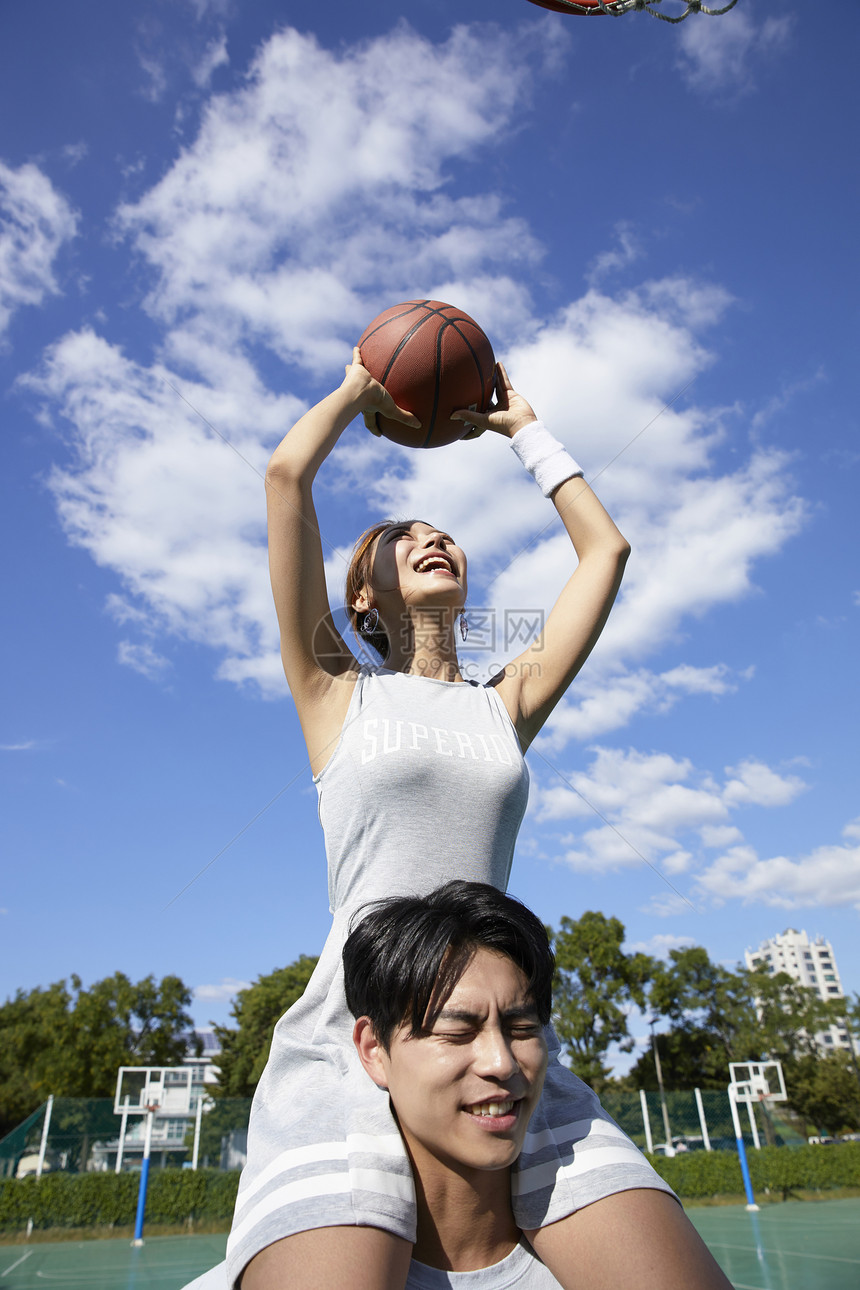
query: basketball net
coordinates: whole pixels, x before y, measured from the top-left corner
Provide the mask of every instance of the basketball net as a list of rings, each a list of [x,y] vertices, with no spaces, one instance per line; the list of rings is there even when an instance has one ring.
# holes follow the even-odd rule
[[[607,14],[611,16],[621,16],[632,11],[646,11],[654,17],[670,23],[679,23],[695,12],[717,17],[727,12],[735,6],[738,0],[731,0],[720,8],[710,8],[700,0],[680,0],[686,6],[683,13],[674,16],[657,10],[657,6],[663,3],[663,0],[553,0],[551,7],[560,12],[585,15]],[[543,0],[533,0],[541,4]]]

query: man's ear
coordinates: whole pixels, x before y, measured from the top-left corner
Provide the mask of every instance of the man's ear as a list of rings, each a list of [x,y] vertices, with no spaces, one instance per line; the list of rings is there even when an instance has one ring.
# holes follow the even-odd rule
[[[386,1091],[388,1087],[388,1055],[374,1030],[370,1018],[363,1016],[356,1021],[353,1032],[353,1040],[362,1066],[376,1085]]]

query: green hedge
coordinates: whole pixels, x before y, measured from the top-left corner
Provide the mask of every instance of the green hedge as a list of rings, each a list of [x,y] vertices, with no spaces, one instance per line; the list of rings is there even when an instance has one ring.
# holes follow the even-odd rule
[[[81,1175],[58,1173],[36,1178],[0,1180],[0,1231],[21,1231],[31,1218],[35,1228],[91,1227],[134,1224],[139,1181],[138,1174],[90,1173]],[[795,1150],[771,1147],[747,1152],[754,1191],[787,1194],[793,1191],[860,1186],[860,1142],[830,1146],[805,1146]],[[240,1174],[234,1172],[163,1169],[150,1174],[145,1218],[148,1224],[182,1225],[189,1219],[230,1222]],[[681,1197],[692,1200],[721,1195],[744,1195],[738,1156],[732,1151],[682,1153],[674,1158],[649,1157],[657,1170]]]
[[[753,1190],[757,1192],[771,1191],[785,1195],[794,1190],[822,1190],[841,1187],[860,1187],[860,1142],[827,1146],[805,1146],[795,1149],[768,1147],[757,1150],[748,1149],[747,1154]],[[648,1157],[658,1172],[682,1198],[696,1199],[720,1195],[743,1195],[743,1184],[738,1157],[735,1152],[726,1150],[711,1152],[698,1151],[680,1154],[672,1158],[654,1156]]]
[[[45,1175],[40,1181],[33,1177],[0,1181],[0,1231],[20,1231],[32,1220],[35,1228],[89,1227],[134,1224],[140,1175],[103,1173],[77,1174],[56,1173]],[[151,1172],[148,1186],[145,1221],[152,1224],[184,1224],[188,1219],[228,1221],[232,1215],[239,1178],[239,1171],[201,1170],[197,1171],[165,1169]]]

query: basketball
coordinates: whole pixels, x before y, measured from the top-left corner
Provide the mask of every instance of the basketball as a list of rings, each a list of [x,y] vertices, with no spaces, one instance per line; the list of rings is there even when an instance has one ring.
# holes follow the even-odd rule
[[[399,407],[410,412],[422,422],[419,432],[402,423],[377,415],[378,431],[392,442],[415,448],[430,448],[448,445],[474,432],[469,423],[451,419],[451,413],[464,408],[486,413],[492,400],[495,376],[495,359],[489,340],[471,316],[449,304],[433,300],[414,300],[390,307],[371,322],[358,342],[362,362],[374,378],[383,384]]]

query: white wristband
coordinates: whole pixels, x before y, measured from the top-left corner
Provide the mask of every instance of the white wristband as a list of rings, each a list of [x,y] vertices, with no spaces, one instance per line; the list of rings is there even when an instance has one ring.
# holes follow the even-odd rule
[[[541,421],[535,421],[519,429],[510,441],[512,448],[524,466],[533,477],[545,496],[549,497],[565,481],[585,473],[560,442],[551,435]]]

